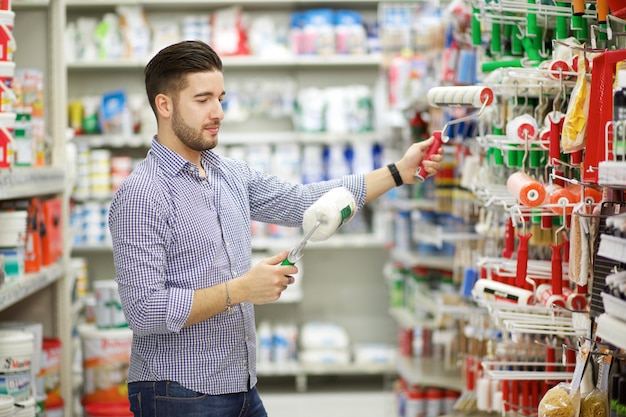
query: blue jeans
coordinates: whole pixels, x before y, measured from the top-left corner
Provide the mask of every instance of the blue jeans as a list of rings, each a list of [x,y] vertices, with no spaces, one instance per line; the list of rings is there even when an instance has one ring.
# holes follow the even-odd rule
[[[128,384],[128,395],[130,403],[130,408],[135,417],[170,417],[174,416],[187,417],[267,417],[267,413],[255,387],[246,392],[220,395],[208,395],[189,390],[172,381],[144,382],[134,382]]]

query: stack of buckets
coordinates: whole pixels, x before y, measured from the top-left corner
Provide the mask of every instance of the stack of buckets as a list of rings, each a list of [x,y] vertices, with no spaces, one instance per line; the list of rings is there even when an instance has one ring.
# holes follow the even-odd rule
[[[132,341],[132,332],[129,328],[122,311],[117,286],[114,280],[99,280],[94,282],[93,289],[96,300],[95,323],[78,326],[82,344],[83,366],[83,392],[82,403],[84,407],[86,417],[119,417],[132,416],[129,407],[126,380],[130,358],[130,353]]]
[[[13,80],[15,73],[15,64],[13,61],[13,54],[16,48],[16,43],[13,34],[13,27],[15,14],[10,9],[10,1],[0,3],[4,8],[0,10],[0,169],[4,168],[8,168],[13,165],[14,153],[14,133],[16,118],[16,114],[14,111],[14,102],[17,100],[13,90]]]
[[[15,14],[11,9],[11,4],[9,0],[0,1],[0,169],[16,166],[43,166],[45,162],[45,126],[43,111],[44,104],[43,91],[44,76],[39,69],[23,69],[16,72],[16,65],[12,58],[17,47],[13,33]]]
[[[38,413],[34,396],[33,377],[34,369],[38,366],[35,362],[35,334],[30,331],[6,328],[2,328],[0,332],[0,361],[3,365],[0,375],[0,417],[35,417]]]

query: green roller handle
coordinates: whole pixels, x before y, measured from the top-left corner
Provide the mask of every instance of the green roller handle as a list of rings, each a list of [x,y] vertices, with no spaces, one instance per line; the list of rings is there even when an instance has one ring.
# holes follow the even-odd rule
[[[530,11],[527,15],[527,30],[528,36],[532,39],[534,47],[537,51],[539,48],[539,44],[541,37],[541,33],[538,29],[537,22],[537,17],[535,13],[530,13]],[[535,5],[537,1],[533,0],[529,0],[526,2],[530,5]]]
[[[535,62],[541,61],[541,58],[534,42],[532,38],[528,37],[524,37],[522,40],[522,44],[525,51],[527,55],[529,60]]]
[[[518,151],[513,148],[511,149],[506,151],[507,155],[507,165],[509,168],[518,167],[520,164],[518,160]]]
[[[588,35],[588,29],[587,25],[584,20],[583,16],[573,15],[571,19],[572,27],[575,36],[578,40],[582,42],[586,42]]]
[[[529,146],[531,146],[531,150],[529,150],[529,167],[532,168],[538,168],[542,166],[541,164],[542,156],[543,151],[539,150],[539,146],[535,144],[533,144]]]
[[[598,31],[598,39],[600,40],[604,40],[604,41],[608,40],[607,27],[607,23],[599,23],[599,27],[603,29],[604,30]]]
[[[492,27],[491,46],[491,50],[493,54],[500,54],[502,51],[501,38],[502,34],[501,33],[502,29],[501,28],[501,24],[497,23],[493,23]]]
[[[295,263],[290,261],[288,256],[286,259],[281,262],[281,266],[291,266],[295,265]]]
[[[477,16],[479,12],[478,8],[472,7],[471,31],[472,43],[475,46],[480,46],[482,42],[482,37],[480,21],[478,20]]]
[[[559,40],[565,39],[569,36],[569,32],[568,23],[567,17],[560,15],[556,16],[556,39]],[[567,7],[567,3],[561,2],[557,2],[557,7]]]
[[[515,59],[511,60],[504,60],[485,62],[481,64],[482,72],[491,72],[499,68],[519,68],[523,67],[521,59]]]
[[[504,166],[504,156],[502,150],[499,148],[493,147],[495,148],[489,148],[493,151],[492,152],[493,159],[495,166]],[[499,126],[494,126],[493,129],[493,134],[496,135],[503,135],[504,133],[503,128]]]
[[[511,51],[512,55],[517,56],[523,56],[523,47],[521,37],[521,32],[518,26],[514,25],[511,32]]]
[[[492,148],[492,154],[495,167],[496,166],[503,166],[504,164],[504,158],[501,149],[496,148]]]

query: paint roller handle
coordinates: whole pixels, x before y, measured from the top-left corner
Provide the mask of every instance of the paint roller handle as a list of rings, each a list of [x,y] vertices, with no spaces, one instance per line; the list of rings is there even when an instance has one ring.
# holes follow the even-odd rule
[[[551,263],[552,284],[553,294],[561,296],[563,295],[563,286],[562,277],[563,273],[562,266],[562,258],[561,253],[565,242],[563,242],[555,245],[553,244],[548,245],[552,248]]]
[[[432,144],[431,144],[416,171],[414,175],[415,179],[421,182],[425,181],[428,175],[428,173],[425,168],[422,161],[427,160],[433,155],[438,153],[443,143],[441,131],[435,131],[432,135],[434,139]]]
[[[516,274],[515,285],[519,288],[527,288],[526,280],[528,261],[528,249],[529,239],[533,236],[530,232],[529,234],[523,235],[518,234],[519,241],[517,257]]]

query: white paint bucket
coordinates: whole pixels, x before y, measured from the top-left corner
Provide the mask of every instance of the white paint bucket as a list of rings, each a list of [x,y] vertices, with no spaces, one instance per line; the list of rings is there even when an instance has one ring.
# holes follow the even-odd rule
[[[27,227],[27,211],[23,210],[0,212],[0,225],[3,225],[0,229],[0,248],[11,248],[24,245]]]
[[[122,310],[121,302],[118,291],[117,283],[113,280],[96,280],[93,285],[96,302],[95,318],[97,327],[102,329],[113,328],[122,328],[128,326]]]
[[[8,395],[0,395],[0,417],[13,417],[14,413],[14,399],[12,396]]]
[[[33,397],[29,397],[22,401],[16,401],[15,404],[19,407],[16,407],[14,413],[14,417],[36,417],[36,402]]]
[[[34,336],[32,333],[18,330],[0,330],[0,364],[2,364],[0,371],[0,394],[5,394],[10,395],[17,401],[25,401],[31,396],[31,384],[32,380],[31,367],[33,356],[33,344]]]
[[[129,328],[121,329],[99,329],[92,325],[82,325],[77,328],[82,341],[83,361],[83,396],[82,401],[83,405],[106,402],[127,402],[126,385],[132,340],[132,332]]]

